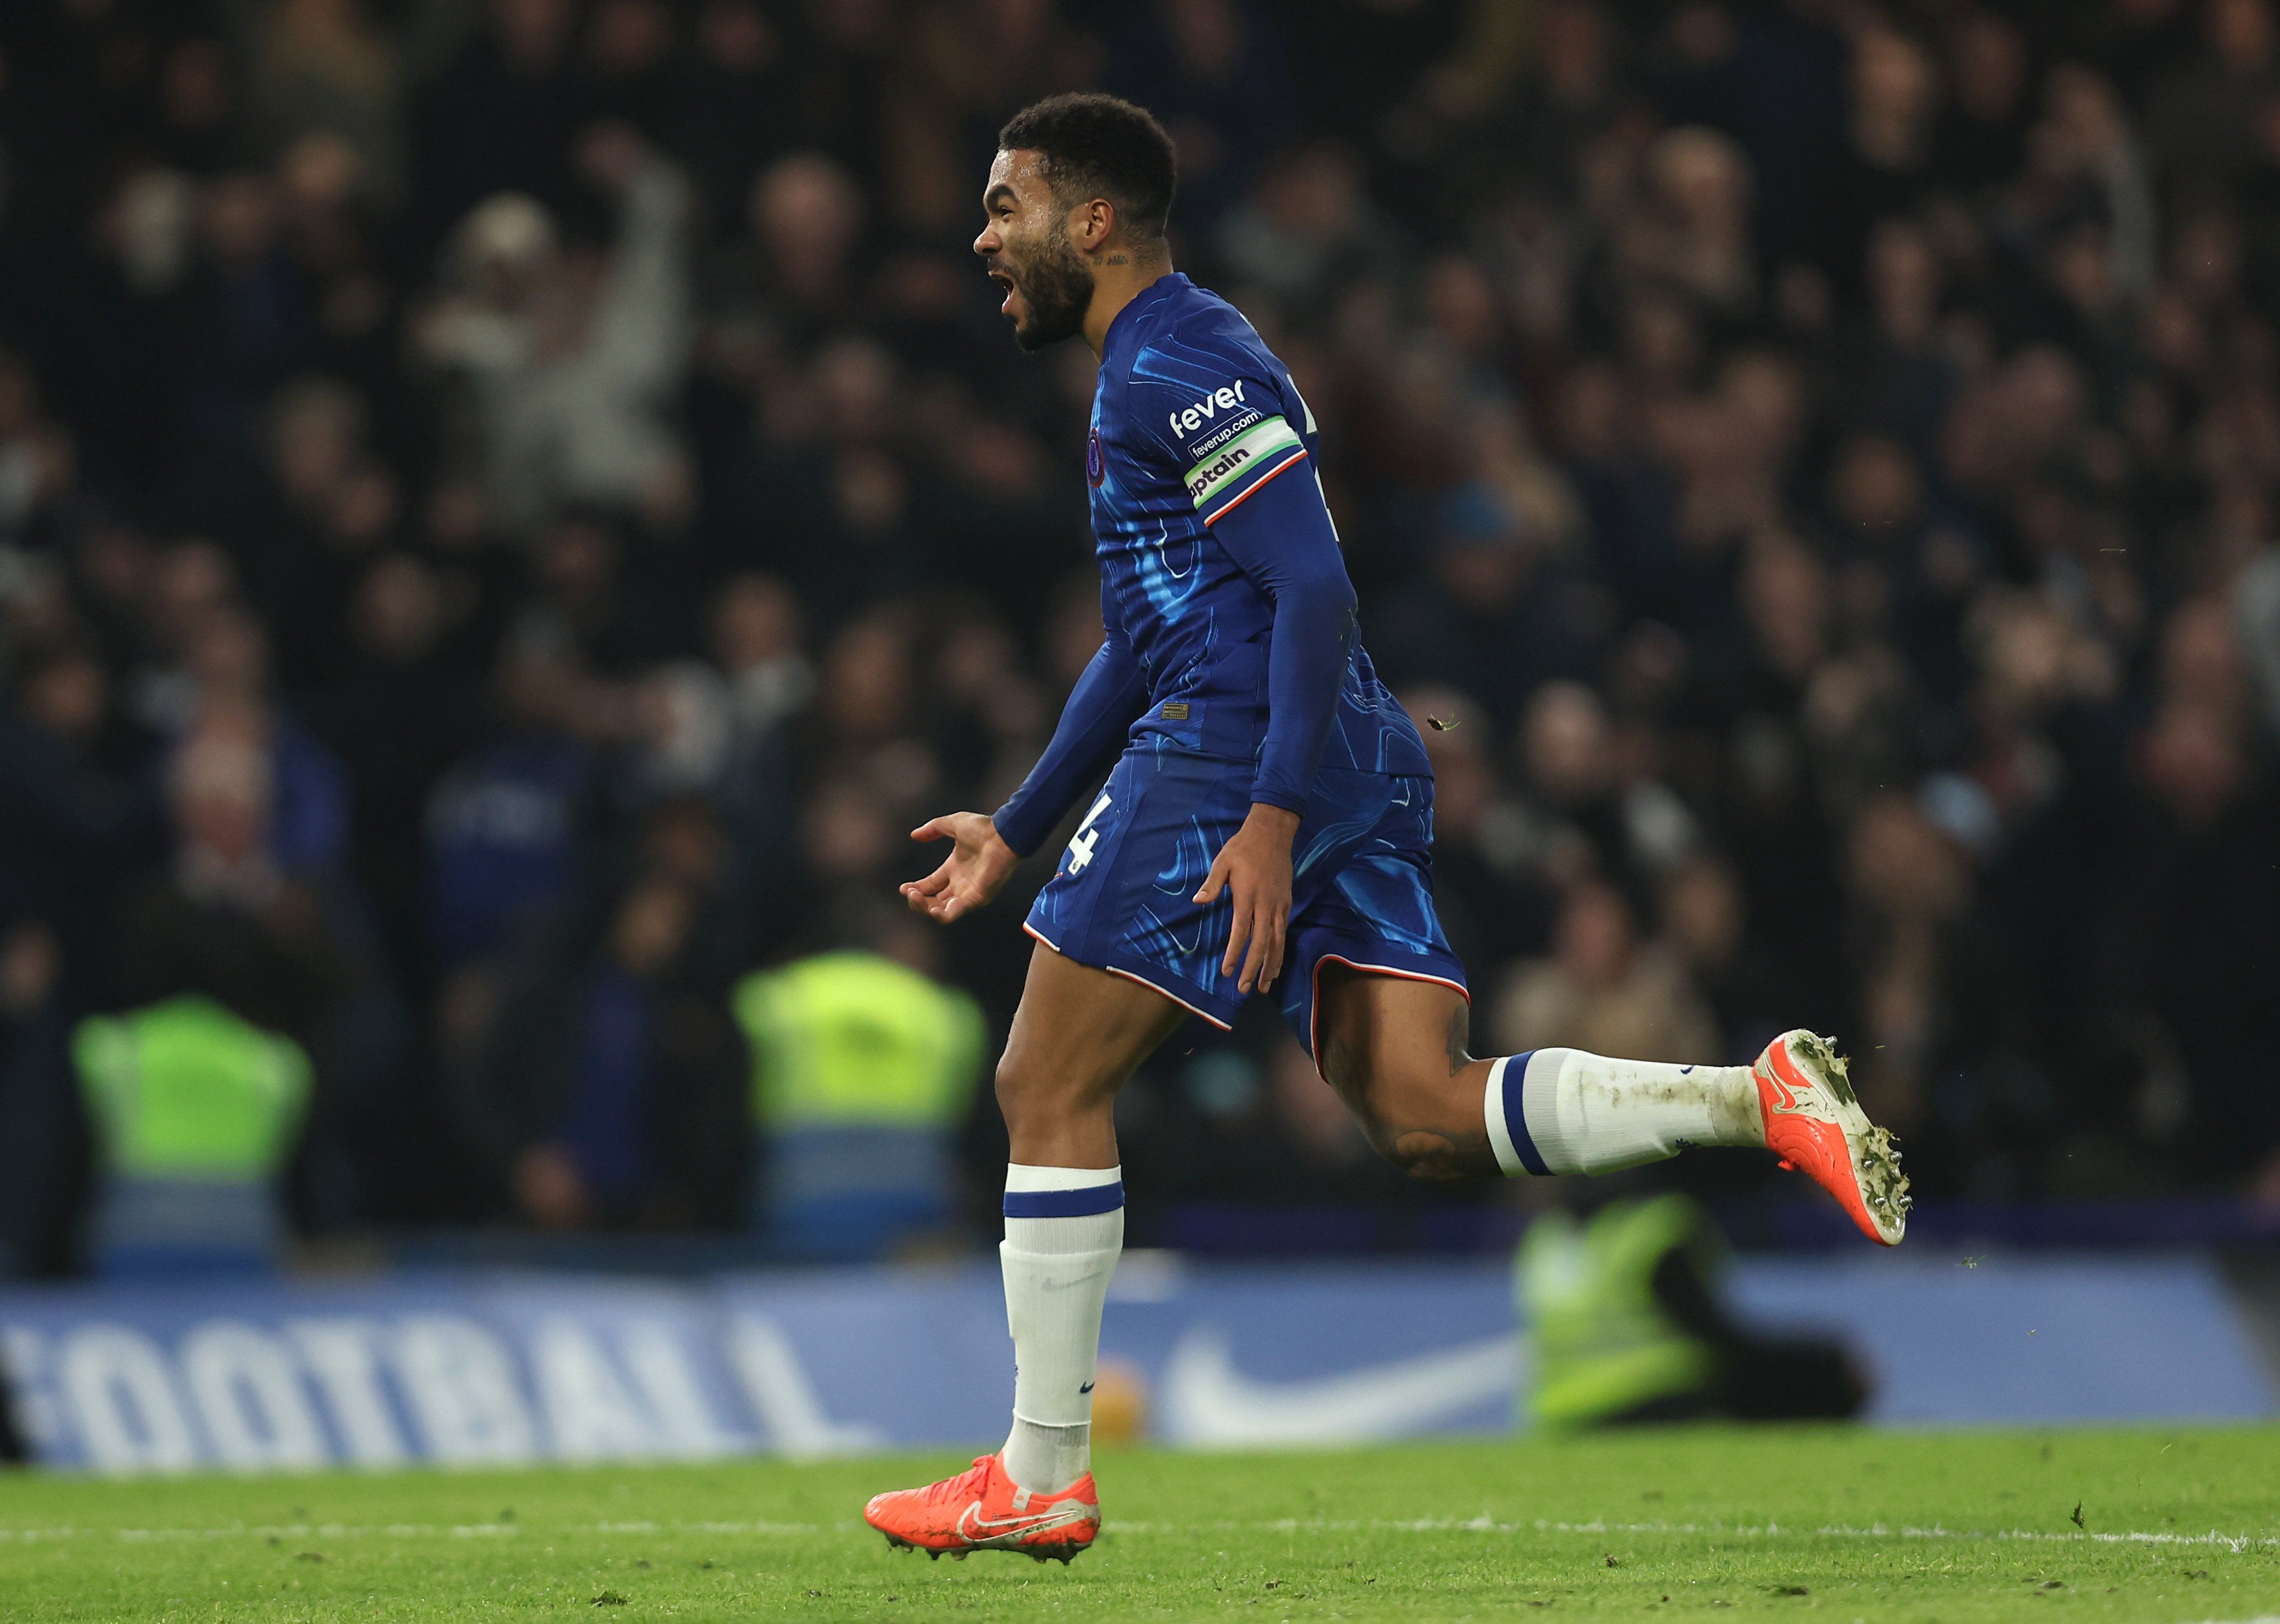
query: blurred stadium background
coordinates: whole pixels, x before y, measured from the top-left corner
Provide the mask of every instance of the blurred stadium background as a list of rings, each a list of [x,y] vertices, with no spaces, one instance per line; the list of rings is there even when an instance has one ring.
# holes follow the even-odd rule
[[[1171,1043],[1121,1103],[1132,1240],[1107,1329],[1126,1428],[1187,1442],[1288,1441],[1508,1426],[1529,1344],[1514,1338],[1514,1245],[1556,1202],[1684,1196],[1683,1244],[1731,1312],[1845,1336],[1884,1420],[2272,1414],[2280,1325],[2280,19],[2255,0],[15,0],[0,12],[0,1334],[21,1443],[52,1461],[112,1466],[825,1450],[994,1436],[1011,1382],[991,1251],[1005,1142],[986,1081],[1027,961],[1021,894],[941,933],[898,911],[920,818],[1002,799],[1099,637],[1081,477],[1090,358],[1018,355],[966,246],[999,120],[1040,94],[1099,86],[1150,105],[1182,147],[1176,262],[1251,315],[1313,404],[1368,643],[1437,752],[1440,902],[1475,985],[1475,1046],[1738,1060],[1792,1024],[1840,1034],[1871,1112],[1903,1135],[1921,1205],[1908,1249],[1883,1258],[1760,1158],[1712,1152],[1598,1189],[1436,1189],[1382,1167],[1273,1020]]]

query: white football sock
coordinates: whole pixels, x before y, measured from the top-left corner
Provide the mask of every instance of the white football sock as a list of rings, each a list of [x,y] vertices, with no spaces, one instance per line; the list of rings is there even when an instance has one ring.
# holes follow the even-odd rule
[[[1506,1176],[1609,1173],[1666,1158],[1694,1145],[1763,1145],[1762,1116],[1750,1066],[1675,1066],[1606,1058],[1570,1049],[1547,1048],[1498,1060],[1488,1074],[1485,1101],[1489,1135]]]
[[[1001,1254],[1009,1323],[1017,1357],[1013,1427],[1001,1455],[1009,1476],[1022,1489],[1048,1495],[1069,1488],[1089,1470],[1091,1402],[1100,1328],[1109,1280],[1121,1251],[1124,1217],[1121,1168],[1082,1169],[1012,1165],[1008,1168]]]

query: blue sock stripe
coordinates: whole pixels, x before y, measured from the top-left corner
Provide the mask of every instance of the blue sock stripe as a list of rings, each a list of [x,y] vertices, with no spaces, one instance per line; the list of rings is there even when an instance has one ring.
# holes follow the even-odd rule
[[[1003,1212],[1005,1217],[1028,1219],[1079,1217],[1103,1213],[1121,1208],[1125,1203],[1121,1181],[1073,1189],[1018,1192],[1009,1191],[1005,1194]]]
[[[1513,1055],[1505,1064],[1501,1081],[1506,1126],[1516,1154],[1530,1174],[1539,1177],[1550,1176],[1550,1171],[1528,1130],[1523,1102],[1523,1089],[1528,1065],[1536,1051]]]

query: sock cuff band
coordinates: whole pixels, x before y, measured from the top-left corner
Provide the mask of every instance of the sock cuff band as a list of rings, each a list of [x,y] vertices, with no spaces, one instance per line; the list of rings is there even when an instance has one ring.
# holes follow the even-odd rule
[[[1034,1192],[1082,1189],[1121,1182],[1121,1165],[1105,1168],[1078,1168],[1017,1164],[1008,1164],[1005,1187],[1006,1192]]]
[[[1045,1167],[1014,1164],[1009,1166],[1002,1213],[1008,1218],[1034,1219],[1066,1218],[1096,1215],[1117,1210],[1125,1205],[1120,1166],[1105,1169]]]
[[[1529,1065],[1537,1051],[1527,1051],[1497,1060],[1487,1077],[1484,1106],[1488,1134],[1502,1172],[1507,1176],[1550,1176],[1550,1170],[1529,1130],[1524,1105],[1524,1085]]]

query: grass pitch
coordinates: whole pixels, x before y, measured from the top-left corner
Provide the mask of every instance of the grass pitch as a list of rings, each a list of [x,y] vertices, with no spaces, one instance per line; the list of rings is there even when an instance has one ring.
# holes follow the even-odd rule
[[[1559,1441],[1437,1445],[1336,1453],[1217,1456],[1118,1451],[1100,1459],[1108,1531],[1072,1568],[986,1553],[959,1564],[890,1551],[857,1517],[871,1491],[919,1482],[965,1464],[941,1455],[844,1462],[110,1483],[19,1474],[0,1482],[0,1616],[9,1620],[613,1619],[922,1620],[1424,1619],[1822,1617],[1841,1620],[2099,1620],[2166,1624],[2280,1616],[2280,1429],[1962,1435],[1700,1428]]]

